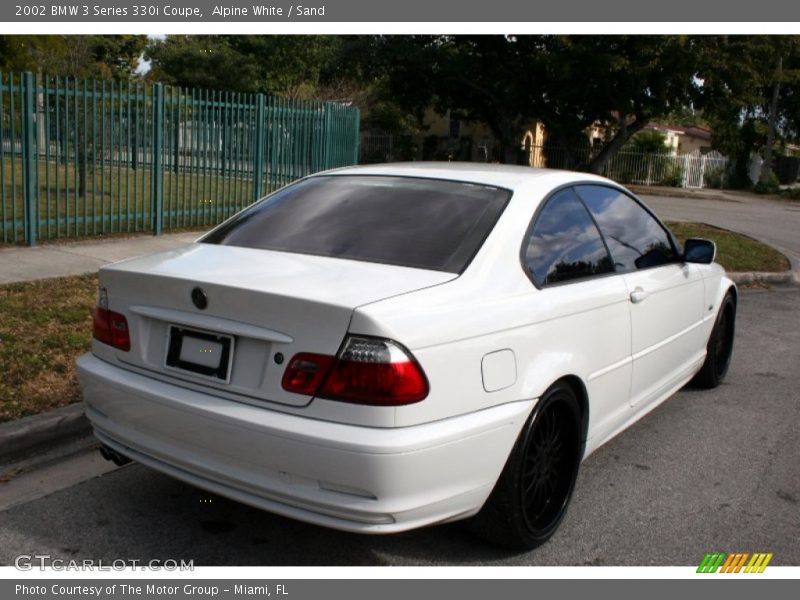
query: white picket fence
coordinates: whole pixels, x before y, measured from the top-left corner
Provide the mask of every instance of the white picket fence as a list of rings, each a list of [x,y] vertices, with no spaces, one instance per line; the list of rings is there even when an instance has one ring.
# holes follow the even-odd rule
[[[648,154],[622,151],[617,153],[606,165],[603,175],[621,183],[647,185],[658,185],[688,188],[724,187],[728,159],[715,150],[705,155],[697,151],[685,154]],[[571,156],[562,150],[533,147],[530,154],[530,164],[535,167],[564,168],[570,169],[575,167],[569,162],[583,157]]]

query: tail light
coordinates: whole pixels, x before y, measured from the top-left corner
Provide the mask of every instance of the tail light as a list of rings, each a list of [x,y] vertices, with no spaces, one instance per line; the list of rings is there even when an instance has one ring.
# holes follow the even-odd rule
[[[429,391],[427,379],[419,365],[410,354],[397,343],[385,339],[349,336],[336,357],[302,352],[291,359],[282,380],[283,388],[287,391],[329,399],[368,405],[393,406],[415,403],[425,398]]]
[[[93,337],[99,341],[124,351],[130,351],[130,336],[128,324],[125,316],[121,314],[108,309],[108,300],[106,288],[101,288],[99,293],[98,302],[93,314]]]
[[[308,353],[301,353],[294,356],[287,367],[282,380],[282,387],[288,391],[306,395],[314,395],[319,388],[322,381],[328,373],[329,369],[335,358],[331,356]]]

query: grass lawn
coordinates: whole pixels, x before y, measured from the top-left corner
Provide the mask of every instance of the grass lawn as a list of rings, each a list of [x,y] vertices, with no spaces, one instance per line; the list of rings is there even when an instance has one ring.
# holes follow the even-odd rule
[[[96,303],[97,278],[94,274],[6,285],[0,286],[0,409],[0,422],[6,421],[66,405],[80,400],[80,393],[75,375],[75,359],[90,348],[92,324],[91,311]]]
[[[148,168],[132,169],[107,165],[88,171],[85,194],[78,194],[78,171],[74,163],[58,164],[41,160],[37,162],[38,176],[38,209],[40,226],[38,232],[40,240],[84,237],[99,234],[130,233],[151,231],[151,172]],[[201,172],[182,171],[177,173],[165,169],[163,180],[163,221],[165,229],[208,227],[218,223],[253,201],[253,179],[229,174],[222,177],[216,169]],[[0,243],[22,243],[24,236],[23,226],[24,210],[21,160],[15,160],[14,166],[6,155],[0,174]],[[264,193],[290,181],[287,177],[272,182],[265,178]]]
[[[688,238],[704,238],[714,241],[717,246],[717,256],[716,261],[729,271],[736,272],[748,271],[763,272],[782,272],[788,270],[790,266],[788,259],[774,249],[748,237],[723,229],[700,223],[676,222],[667,222],[668,226],[682,244]]]
[[[0,423],[80,401],[80,391],[76,381],[74,363],[77,357],[89,349],[92,326],[91,312],[96,302],[97,278],[94,274],[0,286],[0,419]],[[720,229],[696,223],[669,223],[672,230],[681,241],[691,237],[702,237],[714,240],[718,247],[718,261],[729,270],[782,271],[789,267],[785,257],[768,247],[749,238]]]

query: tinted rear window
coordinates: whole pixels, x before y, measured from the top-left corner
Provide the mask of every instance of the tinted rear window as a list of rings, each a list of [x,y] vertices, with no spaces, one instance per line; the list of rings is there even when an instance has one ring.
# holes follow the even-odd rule
[[[321,176],[304,180],[281,190],[258,202],[205,236],[202,242],[351,259],[460,273],[469,263],[494,225],[510,197],[510,191],[480,185],[430,179],[376,176]]]

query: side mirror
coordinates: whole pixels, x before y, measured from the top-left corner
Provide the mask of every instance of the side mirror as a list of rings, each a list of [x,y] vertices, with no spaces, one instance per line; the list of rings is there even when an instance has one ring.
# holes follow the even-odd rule
[[[714,261],[716,254],[716,246],[714,242],[709,240],[692,238],[687,240],[684,245],[683,261],[688,263],[709,264]]]

